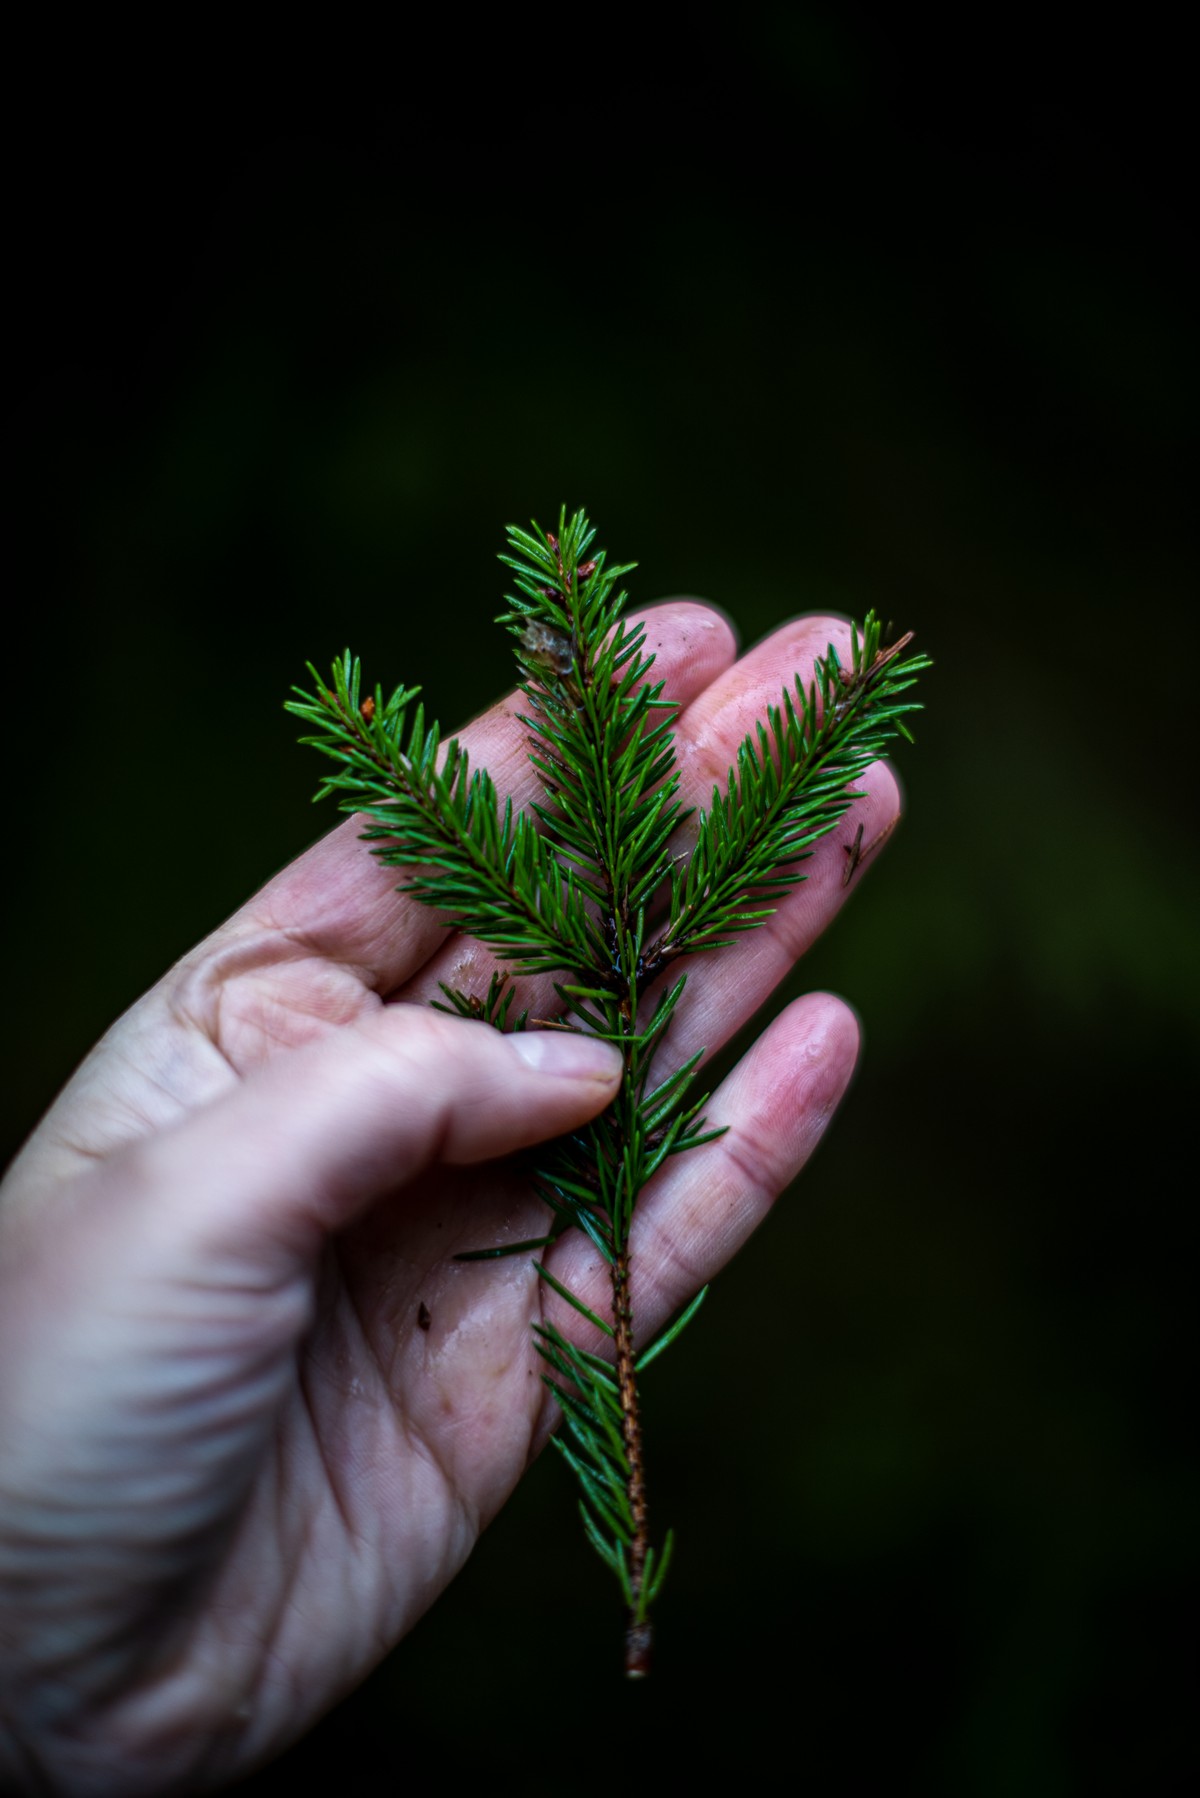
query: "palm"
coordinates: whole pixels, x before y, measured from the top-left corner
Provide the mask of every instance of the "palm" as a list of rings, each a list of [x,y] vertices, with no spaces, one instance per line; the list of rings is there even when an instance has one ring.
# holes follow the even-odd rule
[[[218,1532],[205,1535],[185,1625],[173,1628],[170,1672],[138,1675],[129,1702],[232,1732],[227,1761],[236,1766],[279,1746],[376,1661],[451,1578],[552,1427],[553,1416],[531,1352],[530,1329],[545,1293],[527,1259],[456,1263],[455,1251],[540,1235],[545,1218],[517,1164],[480,1168],[434,1167],[331,1240],[304,1274],[316,1322],[278,1349],[283,1395],[253,1414],[254,1477],[226,1498]],[[391,1002],[427,1003],[442,980],[479,992],[493,964],[482,947],[445,932],[431,914],[395,897],[393,875],[368,857],[349,822],[290,868],[138,1005],[63,1095],[17,1166],[11,1203],[35,1205],[45,1184],[171,1129],[270,1065]],[[711,1111],[729,1135],[667,1167],[642,1197],[633,1238],[638,1328],[649,1332],[733,1253],[816,1142],[855,1049],[845,1012],[814,999],[785,1013],[718,1092]],[[649,646],[681,707],[676,733],[685,799],[702,804],[751,723],[841,627],[821,618],[786,627],[735,665],[727,628],[714,612],[681,602],[649,614]],[[844,863],[838,841],[828,838],[771,925],[712,963],[664,1051],[681,1060],[701,1045],[715,1049],[745,1023],[840,904]],[[519,727],[502,705],[464,733],[473,757],[522,803],[535,791]],[[868,844],[894,821],[898,794],[886,770],[875,769],[858,811]],[[585,1243],[567,1236],[553,1249],[550,1267],[586,1297],[592,1272]],[[521,996],[544,1016],[554,994],[533,981]]]

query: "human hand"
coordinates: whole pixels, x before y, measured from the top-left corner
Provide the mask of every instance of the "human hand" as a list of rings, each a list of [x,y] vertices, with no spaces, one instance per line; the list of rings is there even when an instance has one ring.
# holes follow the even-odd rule
[[[285,871],[131,1010],[92,1053],[26,1147],[0,1193],[0,1541],[0,1773],[23,1789],[125,1795],[219,1785],[284,1747],[381,1658],[454,1575],[555,1424],[556,1408],[538,1377],[529,1326],[548,1307],[563,1332],[579,1337],[579,1315],[552,1300],[527,1260],[455,1263],[455,1252],[543,1234],[544,1216],[513,1153],[590,1118],[613,1096],[620,1063],[606,1046],[548,1031],[511,1039],[427,1009],[441,979],[471,992],[486,989],[492,959],[393,890],[395,876],[368,855],[352,819]],[[853,1070],[858,1030],[839,1000],[813,995],[788,1007],[718,1090],[707,1111],[726,1136],[666,1165],[640,1201],[632,1238],[639,1334],[646,1338],[735,1252],[815,1146]],[[845,628],[827,619],[797,620],[737,661],[727,624],[708,608],[679,601],[647,613],[648,645],[674,698],[682,798],[703,805],[756,717]],[[769,924],[706,962],[662,1054],[673,1064],[722,1044],[745,1023],[837,909],[844,894],[844,829],[825,839]],[[461,735],[471,754],[520,805],[536,792],[520,727],[502,703]],[[869,847],[895,822],[899,795],[888,768],[875,766],[846,824]],[[605,1284],[586,1241],[571,1234],[547,1253],[547,1266],[570,1288],[601,1302]],[[526,981],[520,1001],[542,1016],[555,1004],[549,981]]]

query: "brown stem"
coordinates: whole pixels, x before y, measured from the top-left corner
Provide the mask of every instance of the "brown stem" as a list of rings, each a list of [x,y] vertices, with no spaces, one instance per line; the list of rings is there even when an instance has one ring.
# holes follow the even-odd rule
[[[648,1519],[639,1410],[635,1375],[629,1261],[627,1250],[617,1255],[612,1268],[613,1310],[617,1377],[622,1416],[622,1433],[629,1470],[628,1495],[634,1528],[628,1559],[631,1603],[625,1642],[625,1673],[630,1678],[646,1677],[650,1669],[652,1629],[649,1620],[637,1622],[638,1607],[643,1585],[648,1542]]]

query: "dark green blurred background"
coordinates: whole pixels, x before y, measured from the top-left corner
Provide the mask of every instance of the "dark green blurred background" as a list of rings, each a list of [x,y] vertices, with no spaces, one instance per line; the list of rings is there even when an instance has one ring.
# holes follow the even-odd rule
[[[615,1727],[642,1778],[706,1772],[756,1787],[778,1760],[807,1788],[961,1794],[1163,1793],[1182,1788],[1194,1737],[1181,1629],[1197,1566],[1188,1356],[1198,960],[1193,782],[1183,731],[1191,696],[1195,254],[1187,236],[1180,47],[1154,33],[1081,45],[1068,24],[936,29],[818,6],[753,13],[738,43],[617,44],[612,67],[538,59],[546,91],[533,97],[500,58],[492,104],[481,114],[436,60],[397,64],[390,98],[311,88],[268,103],[252,80],[203,96],[89,89],[85,68],[28,135],[11,206],[22,326],[10,341],[10,524],[18,638],[9,666],[8,1063],[4,1131],[11,1150],[108,1021],[329,821],[308,809],[314,774],[280,705],[305,662],[355,644],[383,680],[419,681],[447,724],[478,710],[506,684],[495,557],[504,523],[584,502],[645,599],[684,591],[720,602],[750,642],[799,610],[880,608],[936,658],[916,748],[902,759],[910,816],[846,913],[788,986],[841,991],[864,1019],[863,1068],[827,1146],[715,1292],[688,1345],[664,1362],[649,1397],[655,1508],[681,1535],[651,1686],[623,1688],[609,1582],[580,1540],[562,1468],[540,1464],[440,1606],[362,1690],[247,1792],[284,1792],[307,1771],[355,1790],[612,1788],[598,1736]],[[554,1694],[592,1681],[597,1735],[561,1719]]]

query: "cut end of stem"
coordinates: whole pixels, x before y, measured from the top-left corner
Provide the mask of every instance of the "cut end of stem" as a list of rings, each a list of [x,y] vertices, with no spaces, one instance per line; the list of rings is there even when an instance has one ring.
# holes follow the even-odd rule
[[[632,1624],[627,1628],[625,1640],[625,1676],[630,1679],[640,1679],[648,1676],[651,1668],[653,1630],[649,1620],[638,1624]]]

